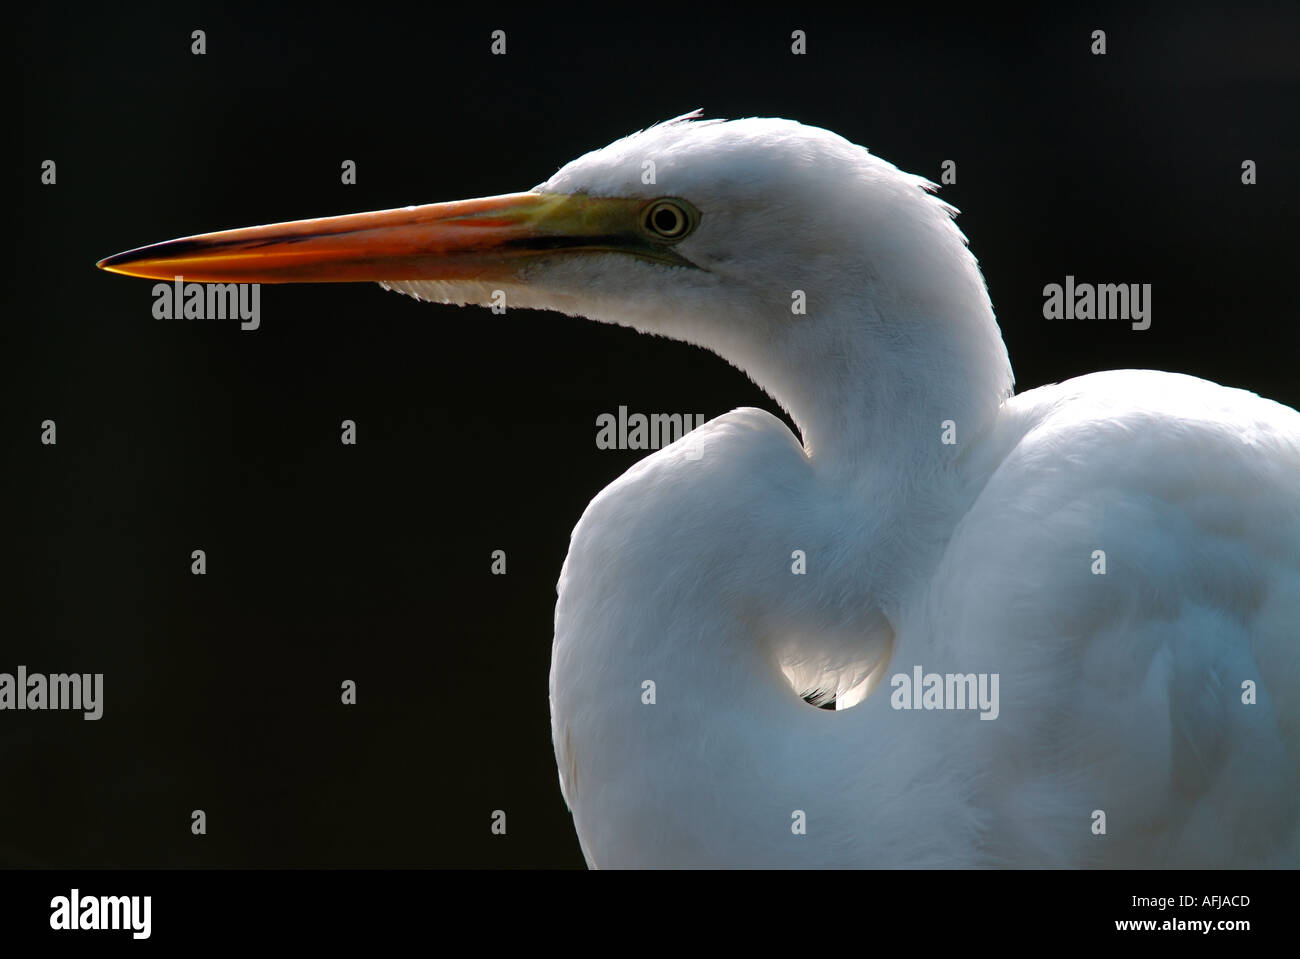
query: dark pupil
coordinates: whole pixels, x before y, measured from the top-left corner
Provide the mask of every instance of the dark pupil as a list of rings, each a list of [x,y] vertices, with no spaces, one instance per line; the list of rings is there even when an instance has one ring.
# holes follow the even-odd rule
[[[653,214],[654,227],[661,233],[667,235],[674,234],[679,229],[680,217],[676,211],[668,207],[662,207]]]

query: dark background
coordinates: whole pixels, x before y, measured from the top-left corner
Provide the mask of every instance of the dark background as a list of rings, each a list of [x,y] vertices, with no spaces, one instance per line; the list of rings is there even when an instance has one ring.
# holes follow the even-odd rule
[[[705,351],[559,315],[432,306],[365,285],[263,287],[261,329],[244,333],[234,321],[153,320],[151,283],[96,271],[96,259],[142,244],[227,227],[529,189],[574,156],[699,105],[710,117],[783,116],[832,129],[908,170],[938,179],[943,159],[957,161],[958,184],[943,189],[982,264],[1022,390],[1098,369],[1137,367],[1187,372],[1300,406],[1296,353],[1298,21],[1296,10],[1042,13],[1030,20],[913,14],[726,11],[627,3],[580,10],[319,5],[300,12],[194,4],[41,8],[10,16],[10,251],[3,326],[4,539],[0,605],[0,671],[105,673],[105,718],[86,723],[78,713],[0,712],[0,865],[579,866],[583,860],[557,785],[546,699],[555,583],[573,525],[590,498],[644,454],[595,449],[595,416],[618,408],[717,415],[740,405],[775,406],[737,371]],[[1042,320],[1042,287],[1069,274],[1082,281],[1153,283],[1153,326]],[[339,444],[341,419],[358,422],[359,445]],[[790,55],[791,29],[808,31],[808,55]],[[41,420],[57,420],[58,446],[39,444]],[[494,548],[508,551],[508,575],[489,575]],[[359,705],[339,704],[342,680],[358,682]],[[193,808],[208,812],[208,836],[190,835]],[[1107,30],[1108,55],[1090,55],[1092,29]],[[207,550],[208,575],[190,575],[192,549]],[[491,810],[508,812],[508,835],[490,835]],[[508,31],[508,55],[488,54],[495,28]],[[1242,160],[1258,162],[1258,186],[1240,185]],[[192,29],[207,30],[208,54],[190,55]],[[42,160],[58,162],[58,185],[40,185]],[[358,162],[358,184],[340,184],[342,160]]]

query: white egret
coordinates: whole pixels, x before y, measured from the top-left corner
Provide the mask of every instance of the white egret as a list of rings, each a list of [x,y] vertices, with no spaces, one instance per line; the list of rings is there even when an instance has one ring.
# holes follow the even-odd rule
[[[1099,373],[1013,396],[1011,368],[978,265],[934,187],[830,132],[779,119],[705,121],[689,116],[652,127],[573,161],[529,193],[207,234],[120,254],[99,265],[131,275],[225,282],[368,280],[437,303],[488,304],[499,289],[510,306],[557,310],[702,345],[744,370],[792,416],[801,438],[764,410],[736,409],[643,460],[594,498],[576,526],[558,587],[551,680],[552,728],[560,781],[589,864],[597,866],[1296,866],[1300,775],[1300,413],[1254,395],[1178,374],[1127,370]]]

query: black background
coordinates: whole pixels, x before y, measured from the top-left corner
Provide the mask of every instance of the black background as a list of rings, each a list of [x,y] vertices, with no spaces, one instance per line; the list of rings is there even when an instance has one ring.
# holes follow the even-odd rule
[[[957,161],[958,183],[943,190],[983,267],[1022,390],[1098,369],[1137,367],[1187,372],[1299,406],[1295,282],[1300,83],[1296,10],[1039,13],[1032,19],[885,13],[867,6],[837,16],[800,6],[778,13],[627,3],[593,8],[322,5],[296,12],[197,4],[29,8],[10,17],[10,254],[3,329],[4,555],[0,671],[105,673],[105,718],[87,723],[76,713],[0,712],[0,866],[581,866],[582,858],[556,783],[546,697],[555,584],[572,527],[590,498],[644,454],[595,449],[595,416],[618,408],[717,415],[740,405],[775,406],[723,360],[694,348],[554,314],[431,306],[363,284],[262,288],[262,328],[244,333],[234,321],[153,320],[151,282],[98,272],[93,262],[123,249],[207,230],[529,189],[574,156],[698,105],[710,116],[780,115],[832,129],[908,170],[938,179],[944,159]],[[1042,320],[1042,287],[1069,274],[1088,281],[1153,284],[1153,326]],[[41,420],[57,420],[58,446],[39,444]],[[342,419],[358,422],[358,446],[339,444]],[[490,576],[490,552],[508,551],[508,575]],[[508,55],[490,56],[490,32],[507,30]],[[190,810],[207,811],[208,835],[190,835]],[[342,680],[358,682],[359,705],[339,704]],[[1090,55],[1092,29],[1107,30],[1108,55]],[[190,575],[192,549],[207,550],[208,575]],[[491,810],[508,812],[508,835],[490,835]],[[793,28],[807,30],[808,55],[789,53]],[[1240,184],[1242,160],[1258,162],[1258,186]],[[57,161],[58,185],[40,184],[42,160]],[[342,160],[358,162],[357,185],[340,184]],[[207,31],[207,55],[189,53],[194,28]]]

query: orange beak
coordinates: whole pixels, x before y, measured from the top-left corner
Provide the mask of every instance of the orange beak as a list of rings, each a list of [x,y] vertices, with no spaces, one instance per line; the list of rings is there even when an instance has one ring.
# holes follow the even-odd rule
[[[679,259],[671,250],[646,236],[641,217],[648,200],[528,192],[375,212],[297,221],[198,235],[135,249],[98,261],[99,268],[132,276],[169,280],[182,275],[186,281],[234,283],[269,283],[419,280],[474,281],[509,279],[531,259],[564,251],[619,251],[669,262]]]

